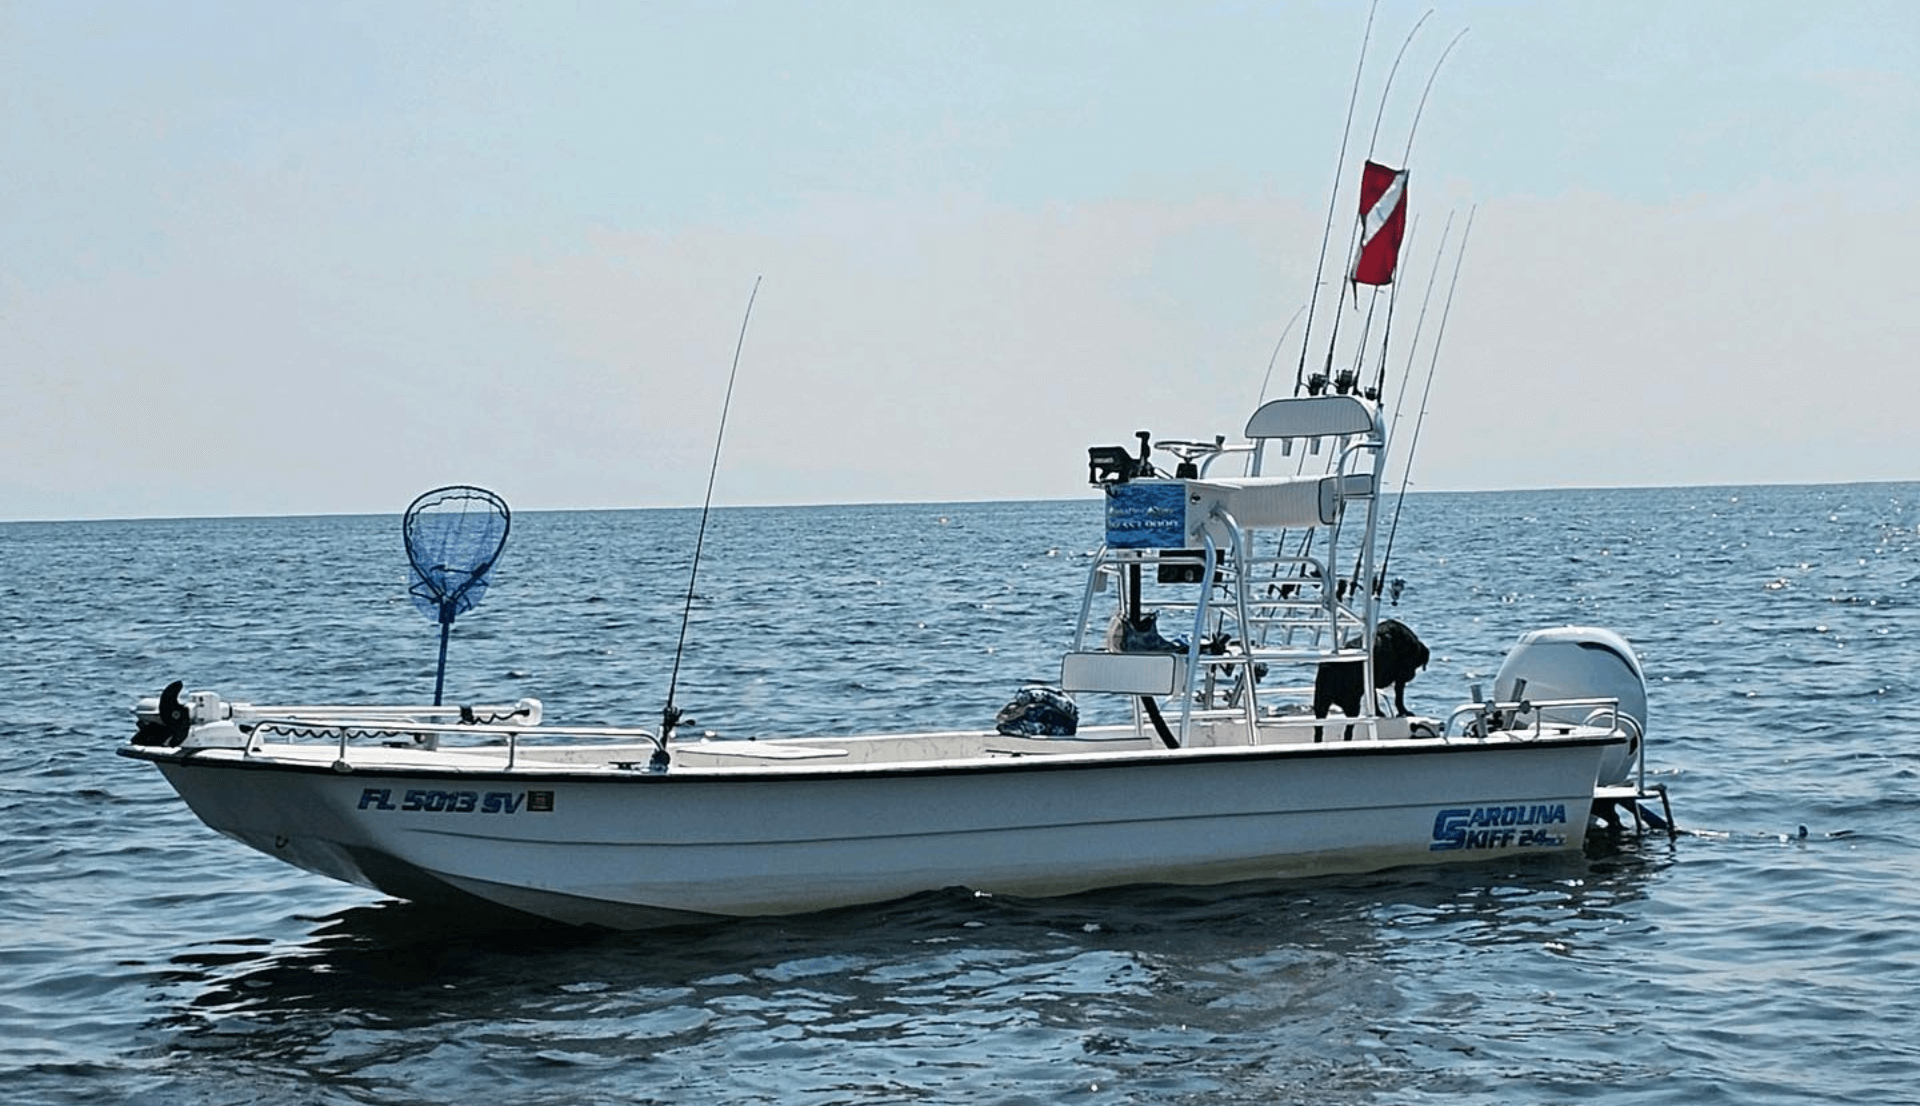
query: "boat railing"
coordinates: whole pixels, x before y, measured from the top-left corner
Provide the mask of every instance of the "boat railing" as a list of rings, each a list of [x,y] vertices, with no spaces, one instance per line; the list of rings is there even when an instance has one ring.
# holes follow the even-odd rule
[[[1530,699],[1474,701],[1454,708],[1442,729],[1443,736],[1450,738],[1482,738],[1494,734],[1542,736],[1548,727],[1564,728],[1579,725],[1603,725],[1623,729],[1631,727],[1637,738],[1639,727],[1632,717],[1621,711],[1617,697],[1593,697],[1543,700]],[[1584,722],[1574,722],[1564,716],[1566,712],[1587,711]],[[1559,712],[1560,717],[1549,717],[1549,712]]]
[[[265,755],[266,738],[275,735],[290,739],[318,739],[336,744],[336,768],[349,769],[352,742],[371,740],[399,741],[428,752],[440,749],[442,738],[461,737],[480,742],[465,749],[503,748],[507,768],[516,766],[523,737],[579,739],[659,745],[655,731],[636,727],[569,726],[542,725],[539,700],[524,699],[511,706],[256,706],[234,703],[226,714],[245,737],[244,756]]]

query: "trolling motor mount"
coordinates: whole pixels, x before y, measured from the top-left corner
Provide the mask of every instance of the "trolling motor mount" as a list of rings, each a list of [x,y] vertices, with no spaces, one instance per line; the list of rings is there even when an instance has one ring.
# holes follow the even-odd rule
[[[1122,484],[1137,478],[1151,478],[1160,475],[1149,461],[1151,450],[1151,432],[1146,430],[1135,432],[1140,444],[1137,458],[1129,454],[1124,446],[1103,446],[1089,447],[1089,483],[1097,486]]]

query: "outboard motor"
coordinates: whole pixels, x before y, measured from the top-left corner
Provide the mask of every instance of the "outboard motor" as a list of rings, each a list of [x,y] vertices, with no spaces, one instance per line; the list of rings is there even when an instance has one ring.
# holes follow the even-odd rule
[[[1598,783],[1604,787],[1628,782],[1637,764],[1647,721],[1646,681],[1641,664],[1631,645],[1621,635],[1603,628],[1570,626],[1526,632],[1509,652],[1496,677],[1495,698],[1502,701],[1609,698],[1619,701],[1620,726],[1631,738],[1625,747],[1609,753],[1600,765]],[[1608,709],[1583,706],[1540,710],[1540,722],[1608,724]]]

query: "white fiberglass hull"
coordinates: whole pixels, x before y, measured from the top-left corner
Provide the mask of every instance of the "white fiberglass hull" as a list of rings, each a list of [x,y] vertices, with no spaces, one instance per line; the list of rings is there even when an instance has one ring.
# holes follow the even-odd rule
[[[1132,884],[1200,884],[1349,872],[1580,848],[1601,758],[1623,739],[1588,731],[1570,736],[1461,741],[1426,740],[1006,758],[963,762],[714,769],[498,768],[418,762],[334,770],[328,757],[261,756],[236,749],[126,749],[126,754],[153,761],[206,824],[281,861],[417,901],[472,897],[560,922],[634,928],[723,917],[801,913],[874,902],[955,886],[1011,895],[1050,896]]]

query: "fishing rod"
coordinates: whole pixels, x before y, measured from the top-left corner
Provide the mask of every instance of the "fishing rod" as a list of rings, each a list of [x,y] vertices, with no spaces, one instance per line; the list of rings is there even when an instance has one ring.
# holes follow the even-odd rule
[[[650,766],[655,771],[665,770],[668,761],[667,744],[684,713],[675,703],[677,683],[685,646],[698,571],[703,549],[726,424],[749,321],[761,278],[756,276],[737,339],[714,448],[709,477],[702,509],[683,610],[683,614],[659,734]]]
[[[1378,135],[1382,125],[1387,101],[1398,69],[1409,47],[1421,28],[1434,11],[1430,8],[1420,18],[1409,32],[1395,58],[1382,91],[1375,122],[1368,144],[1369,157],[1377,146]]]
[[[1377,148],[1379,134],[1398,70],[1408,50],[1423,25],[1434,12],[1430,7],[1420,18],[1409,31],[1395,57],[1380,95],[1375,121],[1367,146],[1368,158],[1372,159]],[[1354,368],[1356,381],[1364,367],[1366,340],[1371,331],[1372,311],[1370,306],[1367,324],[1355,358]],[[1383,337],[1382,350],[1385,357],[1386,341]],[[1388,319],[1390,331],[1391,308]],[[1381,386],[1377,380],[1376,392]],[[1346,290],[1343,286],[1343,301]]]
[[[1411,375],[1411,366],[1416,358],[1433,289],[1437,283],[1437,273],[1450,238],[1453,213],[1449,213],[1433,262],[1407,359],[1408,369],[1403,373],[1402,384],[1393,404],[1393,422],[1387,439],[1390,444],[1399,440],[1399,426],[1404,414],[1406,391]],[[1363,551],[1356,555],[1355,566],[1351,578],[1357,585],[1364,559]],[[1375,575],[1374,594],[1377,599],[1381,591],[1383,571]],[[1403,467],[1400,502],[1403,502],[1409,465]],[[1418,219],[1408,233],[1409,241],[1418,236]],[[1379,475],[1385,476],[1387,464],[1384,460],[1378,463]],[[1391,528],[1387,547],[1390,555],[1393,534]],[[1383,360],[1389,352],[1383,342],[1382,354]],[[1396,504],[1396,525],[1399,508]]]
[[[1371,399],[1379,400],[1385,393],[1385,373],[1391,349],[1391,334],[1398,298],[1403,282],[1397,279],[1390,282],[1381,337],[1378,344],[1379,354],[1372,387],[1367,393]],[[1379,294],[1369,300],[1367,312],[1351,367],[1351,378],[1355,391],[1361,390],[1360,384],[1371,349],[1373,323],[1379,308]],[[1410,254],[1419,232],[1418,216],[1414,216],[1410,222],[1399,248],[1399,254]],[[1397,415],[1399,408],[1397,404],[1394,409]]]
[[[1417,354],[1432,293],[1437,283],[1437,274],[1449,240],[1454,213],[1450,211],[1435,254],[1407,357],[1407,370],[1403,373],[1402,384],[1393,406],[1394,416],[1388,439],[1389,444],[1398,440],[1400,422],[1404,414],[1406,390]],[[1411,466],[1412,453],[1410,447],[1407,461],[1403,466],[1399,495],[1381,569],[1375,573],[1373,591],[1376,598],[1380,595],[1385,563],[1390,557],[1393,536],[1397,523],[1399,511],[1403,503]],[[1353,587],[1358,588],[1364,556],[1364,550],[1356,554],[1355,565],[1351,577]],[[1384,460],[1377,463],[1377,475],[1385,477],[1389,463]],[[1409,242],[1418,234],[1417,221],[1408,234]],[[1382,354],[1383,361],[1389,354],[1383,343]],[[1432,373],[1430,364],[1429,385]]]
[[[1373,310],[1370,306],[1367,323],[1359,349],[1356,354],[1354,378],[1358,380],[1358,374],[1364,363],[1366,335],[1370,330]],[[1295,556],[1302,559],[1307,555],[1312,539],[1312,531],[1310,527],[1301,537]],[[1282,570],[1281,564],[1277,560],[1269,577],[1269,587],[1277,586]],[[1282,529],[1276,540],[1276,548],[1284,556],[1288,535],[1288,529]],[[1294,476],[1298,476],[1305,472],[1306,454],[1303,451]],[[1357,561],[1352,577],[1357,580],[1360,570],[1360,566]],[[1413,229],[1408,236],[1410,240],[1417,232],[1417,219]],[[1382,357],[1386,357],[1386,347],[1383,341]],[[1294,574],[1299,574],[1297,565]],[[1284,585],[1291,588],[1296,585]]]
[[[1450,41],[1435,64],[1425,85],[1412,122],[1409,128],[1408,137],[1402,160],[1403,166],[1410,164],[1411,152],[1417,128],[1429,95],[1444,63],[1454,48],[1468,32],[1469,28],[1462,28]]]
[[[1477,205],[1471,208],[1453,270],[1423,389],[1420,412],[1417,418],[1392,522],[1390,523],[1388,540],[1375,581],[1376,589],[1385,580],[1401,510],[1410,481],[1411,469],[1427,409],[1440,347],[1443,342],[1460,271],[1469,242],[1472,224],[1477,211]]]
[[[1356,351],[1352,363],[1350,376],[1356,383],[1360,380],[1367,358],[1372,326],[1379,304],[1379,297],[1376,293],[1369,301],[1359,338],[1356,343]],[[1397,288],[1399,282],[1395,281],[1393,287]],[[1356,308],[1358,307],[1356,290]],[[1404,240],[1401,247],[1405,248]],[[1383,356],[1385,346],[1383,341]]]
[[[1410,163],[1412,148],[1425,107],[1438,76],[1448,57],[1467,32],[1464,27],[1449,42],[1436,61],[1425,84],[1413,118],[1409,126],[1407,141],[1401,162],[1403,176]],[[1396,503],[1395,516],[1390,528],[1388,543],[1381,565],[1374,575],[1373,587],[1377,595],[1385,576],[1400,511],[1404,504],[1404,498],[1413,459],[1424,417],[1426,400],[1423,395],[1421,415],[1416,419],[1413,441],[1410,445],[1399,498]],[[1397,305],[1398,283],[1395,282],[1389,297],[1381,347],[1381,353],[1372,393],[1377,396],[1384,394],[1385,380],[1394,310]],[[1366,347],[1370,334],[1374,311],[1378,303],[1378,288],[1370,304],[1355,360],[1355,376],[1363,370]],[[1446,315],[1451,306],[1452,286],[1443,312],[1440,335],[1436,337],[1434,353],[1425,387],[1430,392],[1434,365],[1437,361],[1439,342],[1444,333]],[[1337,340],[1339,316],[1336,312],[1335,323],[1335,336],[1329,345],[1327,364],[1330,374],[1334,354],[1333,345]],[[1463,256],[1466,242],[1464,232],[1461,253],[1457,258],[1453,280],[1457,283],[1459,263]],[[1359,586],[1360,561],[1356,560],[1356,565],[1353,576],[1355,586]],[[1409,371],[1418,341],[1418,334],[1409,354]],[[1354,257],[1358,259],[1359,231],[1356,227]],[[1444,248],[1444,236],[1442,250],[1436,253],[1436,269]],[[1400,409],[1396,404],[1396,424]],[[1430,296],[1432,285],[1431,277],[1428,290]],[[1383,92],[1382,112],[1384,108],[1385,92]],[[1471,212],[1468,225],[1470,230],[1472,217]],[[1421,312],[1424,319],[1425,302]],[[1401,392],[1404,396],[1405,379]],[[1354,272],[1350,262],[1349,273]]]
[[[1396,312],[1401,282],[1396,280],[1388,296],[1388,302],[1380,346],[1380,354],[1372,390],[1376,398],[1385,394],[1385,376],[1391,351],[1391,334]],[[1405,242],[1410,242],[1418,235],[1417,217],[1413,225],[1408,228]],[[1356,359],[1356,375],[1364,369],[1364,359]],[[1437,250],[1436,259],[1441,255]]]
[[[1298,308],[1284,329],[1275,346],[1268,365],[1255,406],[1257,408],[1264,403],[1267,390],[1277,358],[1289,334],[1306,309],[1305,306]]]
[[[1434,258],[1410,345],[1401,386],[1395,398],[1393,423],[1389,437],[1389,442],[1398,440],[1398,426],[1403,415],[1407,389],[1423,332],[1433,290],[1437,282],[1437,272],[1451,236],[1451,227],[1454,220],[1454,212],[1450,210]],[[1402,485],[1407,477],[1403,466]],[[1417,222],[1410,235],[1417,234]]]
[[[1449,42],[1436,61],[1422,92],[1414,117],[1409,127],[1408,136],[1401,163],[1404,171],[1411,163],[1411,152],[1419,123],[1429,96],[1442,67],[1454,48],[1469,31],[1463,27]],[[1374,387],[1376,395],[1384,393],[1385,380],[1394,310],[1397,303],[1398,284],[1390,294],[1386,320],[1383,328],[1382,351]]]
[[[1440,71],[1451,52],[1467,32],[1463,27],[1448,43],[1436,61],[1424,86],[1408,131],[1407,140],[1400,163],[1403,186],[1411,164],[1411,151],[1425,107]],[[1386,373],[1389,361],[1391,333],[1398,297],[1398,283],[1394,282],[1388,301],[1381,342],[1381,351],[1372,388],[1374,396],[1384,394]],[[1371,331],[1372,311],[1370,307],[1367,327],[1360,344],[1361,352],[1355,359],[1355,379],[1364,371],[1365,349]],[[1356,227],[1353,246],[1356,267],[1359,251],[1362,247],[1360,228]],[[1384,91],[1380,111],[1384,115],[1386,95]],[[1374,139],[1377,143],[1379,122],[1377,118]],[[1370,143],[1369,160],[1375,157],[1374,149]],[[1377,287],[1373,303],[1377,305],[1379,291]],[[1357,274],[1357,268],[1350,268],[1350,274]],[[1329,349],[1329,367],[1333,355]],[[1354,287],[1357,298],[1357,282]]]
[[[1369,139],[1367,159],[1373,161],[1386,108],[1398,69],[1413,40],[1432,13],[1430,8],[1409,31],[1397,54],[1381,92],[1374,127]],[[1352,231],[1349,249],[1349,262],[1344,274],[1341,296],[1342,306],[1350,288],[1353,292],[1358,307],[1358,284],[1354,278],[1359,252],[1362,246],[1362,228],[1367,216],[1363,210],[1361,221]],[[1359,391],[1378,297],[1377,293],[1370,302],[1361,338],[1357,344],[1352,376],[1354,390]],[[1384,392],[1384,378],[1394,305],[1397,299],[1397,283],[1389,297],[1381,344],[1381,358],[1373,386],[1373,393],[1376,397]],[[1341,317],[1337,311],[1334,320],[1334,335],[1330,338],[1323,374],[1331,379]],[[1418,109],[1409,133],[1407,156],[1401,160],[1403,177],[1409,162],[1413,130],[1417,129],[1419,114]],[[1437,63],[1434,72],[1430,75],[1419,105],[1421,111],[1438,71]],[[1446,51],[1442,51],[1441,61],[1445,61]]]
[[[1344,172],[1345,157],[1372,28],[1379,0],[1373,0],[1370,7],[1350,98],[1349,106],[1339,151],[1333,188],[1329,200],[1329,208],[1309,299],[1306,329],[1303,333],[1302,351],[1296,373],[1294,394],[1298,396],[1304,384],[1305,368],[1310,348],[1311,331],[1328,246],[1333,225],[1336,219],[1341,176]]]

